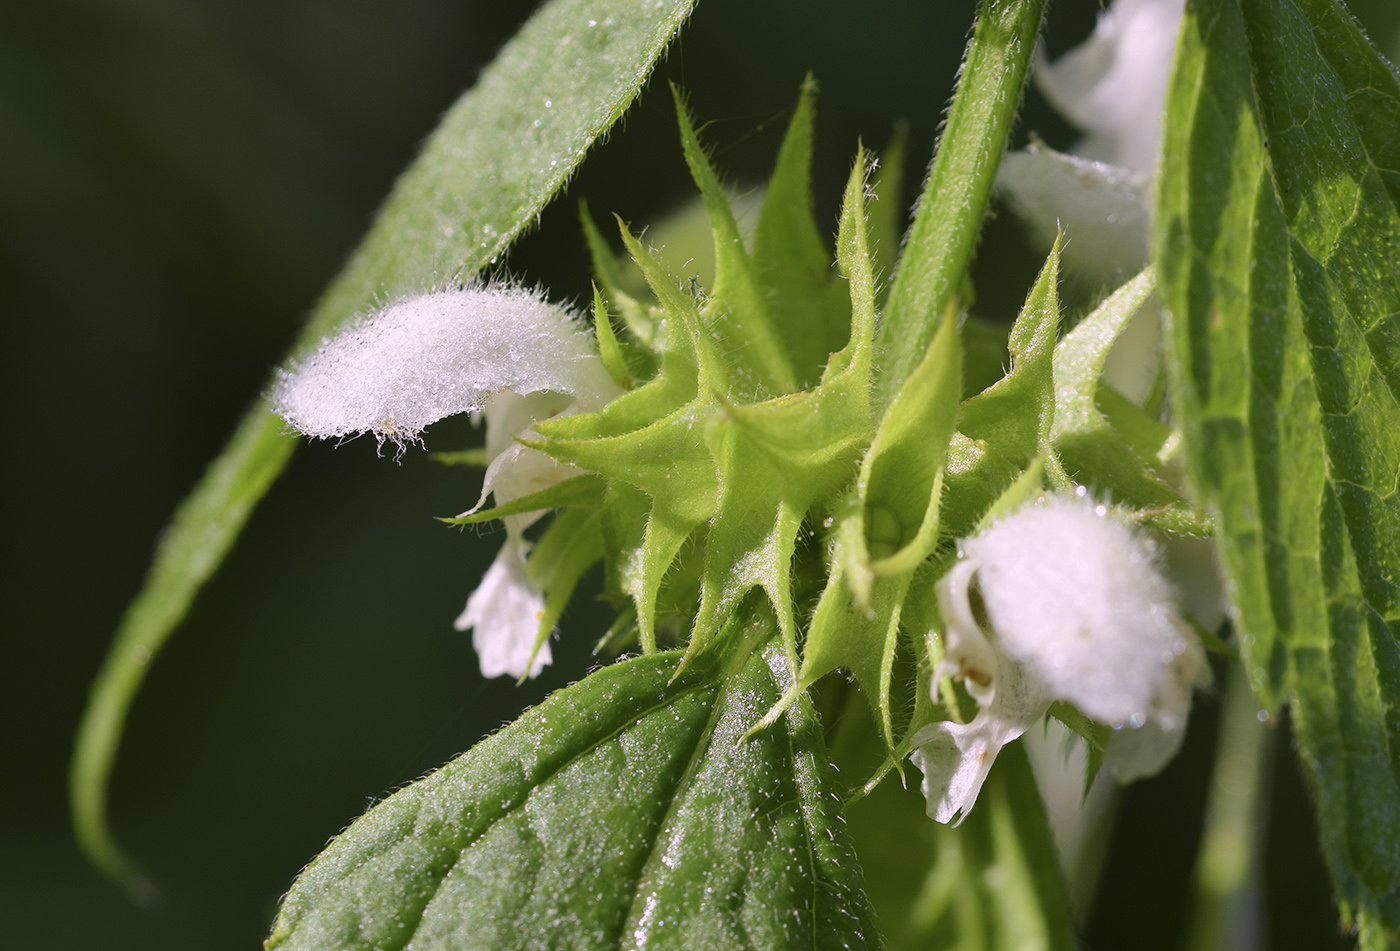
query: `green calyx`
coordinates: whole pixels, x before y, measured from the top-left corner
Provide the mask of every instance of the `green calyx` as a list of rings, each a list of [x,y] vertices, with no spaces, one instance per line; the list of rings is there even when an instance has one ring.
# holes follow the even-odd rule
[[[754,728],[769,726],[806,690],[831,671],[846,669],[866,695],[893,766],[917,728],[949,713],[930,699],[930,676],[942,650],[933,584],[952,561],[954,540],[971,532],[1000,499],[1088,482],[1168,530],[1199,529],[1201,518],[1169,487],[1160,450],[1172,433],[1100,382],[1104,357],[1126,321],[1152,290],[1148,271],[1060,340],[1058,242],[1008,336],[1008,371],[984,391],[963,401],[963,302],[947,300],[921,359],[883,407],[878,400],[874,356],[880,294],[874,275],[891,267],[899,217],[877,202],[897,202],[898,180],[859,149],[847,182],[832,255],[812,214],[809,183],[814,86],[805,83],[750,240],[742,232],[680,96],[676,95],[682,146],[713,232],[715,269],[708,287],[674,274],[619,220],[622,243],[650,292],[628,291],[621,264],[585,210],[583,229],[595,262],[594,314],[600,355],[610,375],[626,392],[598,411],[539,423],[525,444],[589,473],[461,521],[476,521],[548,508],[560,511],[530,554],[529,575],[548,592],[537,643],[543,645],[584,570],[603,561],[606,593],[621,615],[602,643],[616,651],[635,641],[647,654],[672,645],[684,650],[678,673],[704,652],[750,652],[754,645],[719,635],[758,596],[767,603],[792,674],[787,691]],[[890,697],[910,692],[894,682],[913,662],[914,711],[897,716]]]

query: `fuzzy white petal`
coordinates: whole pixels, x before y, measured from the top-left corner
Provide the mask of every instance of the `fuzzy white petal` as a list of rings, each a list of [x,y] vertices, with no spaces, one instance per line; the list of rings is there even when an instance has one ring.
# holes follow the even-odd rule
[[[1203,667],[1202,648],[1178,615],[1172,590],[1158,570],[1155,549],[1130,527],[1091,500],[1053,496],[1040,505],[1027,505],[964,543],[964,554],[979,566],[978,583],[1000,650],[1025,666],[1055,698],[1069,701],[1090,717],[1105,723],[1140,725],[1150,720],[1169,731],[1186,718],[1192,685]]]
[[[416,439],[427,425],[449,415],[483,410],[490,395],[505,389],[520,394],[548,391],[566,394],[581,403],[600,405],[617,392],[595,351],[592,338],[566,309],[547,303],[535,292],[509,287],[468,287],[403,300],[359,321],[281,371],[271,395],[275,410],[304,435],[320,438],[345,437],[368,433],[400,444]]]
[[[1053,63],[1038,63],[1036,73],[1037,84],[1052,105],[1087,133],[1075,152],[1087,158],[1149,173],[1154,165],[1162,122],[1166,88],[1185,0],[1116,0],[1100,14],[1092,37]]]
[[[543,594],[526,573],[524,544],[512,537],[504,545],[454,625],[459,630],[473,629],[473,646],[477,653],[482,675],[487,678],[508,675],[518,678],[527,672],[532,679],[552,660],[548,641],[541,645],[532,665],[530,662],[545,605]]]

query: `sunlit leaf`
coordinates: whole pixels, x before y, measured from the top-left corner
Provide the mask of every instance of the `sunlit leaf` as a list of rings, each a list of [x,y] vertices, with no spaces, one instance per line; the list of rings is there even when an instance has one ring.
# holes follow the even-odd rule
[[[1335,0],[1200,0],[1189,6],[1170,94],[1157,219],[1157,254],[1164,297],[1174,316],[1173,353],[1189,463],[1206,502],[1219,511],[1223,560],[1233,584],[1240,644],[1254,688],[1270,707],[1290,698],[1302,761],[1315,794],[1322,844],[1347,919],[1355,915],[1364,948],[1388,946],[1400,928],[1400,617],[1400,313],[1400,83]]]

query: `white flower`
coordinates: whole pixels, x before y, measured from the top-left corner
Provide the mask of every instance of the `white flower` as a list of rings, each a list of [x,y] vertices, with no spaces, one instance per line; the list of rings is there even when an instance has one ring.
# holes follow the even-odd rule
[[[316,438],[347,438],[369,433],[400,446],[417,441],[426,426],[450,414],[485,412],[488,465],[478,509],[492,493],[499,505],[545,488],[577,471],[515,441],[543,418],[569,413],[595,411],[622,392],[603,368],[590,333],[566,309],[546,302],[539,294],[519,288],[470,286],[402,300],[356,322],[281,372],[270,396],[275,410],[300,432]],[[531,662],[544,596],[526,573],[523,531],[541,512],[507,518],[507,542],[455,624],[460,631],[470,627],[484,676],[536,674],[551,659],[547,642]]]
[[[1151,172],[1156,159],[1168,79],[1186,0],[1115,0],[1109,8],[1100,13],[1093,35],[1054,63],[1038,62],[1035,75],[1039,88],[1052,105],[1087,134],[1073,151],[1088,159],[1146,173]]]
[[[1092,37],[1051,64],[1039,56],[1034,77],[1048,101],[1087,134],[1067,156],[1039,145],[1004,156],[997,185],[1019,215],[1029,222],[1048,244],[1061,227],[1070,240],[1065,249],[1066,264],[1092,280],[1105,282],[1134,272],[1146,264],[1148,247],[1150,182],[1160,138],[1166,89],[1185,0],[1117,0],[1100,15]]]
[[[1193,633],[1178,616],[1171,589],[1158,570],[1153,545],[1103,507],[1086,498],[1051,496],[1042,503],[1027,505],[962,543],[959,561],[938,586],[944,626],[944,656],[934,676],[960,679],[980,709],[970,724],[936,723],[916,734],[913,761],[922,769],[929,814],[944,823],[967,814],[999,750],[1044,716],[1053,700],[1065,701],[1116,730],[1107,761],[1124,780],[1155,772],[1174,754],[1185,728],[1192,685],[1203,669],[1203,653]]]
[[[1093,282],[1107,284],[1119,281],[1141,269],[1148,259],[1150,224],[1150,178],[1144,173],[1059,152],[1035,143],[1025,150],[1005,154],[996,184],[1017,215],[1031,226],[1038,238],[1048,247],[1061,229],[1068,238],[1061,256],[1070,270]]]

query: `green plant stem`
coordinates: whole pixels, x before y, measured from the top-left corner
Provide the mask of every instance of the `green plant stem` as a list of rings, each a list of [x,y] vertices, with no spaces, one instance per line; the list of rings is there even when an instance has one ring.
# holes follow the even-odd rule
[[[1261,946],[1261,910],[1259,906],[1260,856],[1267,817],[1262,794],[1270,777],[1271,732],[1257,719],[1258,705],[1241,664],[1231,664],[1200,853],[1194,870],[1192,910],[1186,948],[1198,951],[1228,948],[1246,951]]]
[[[896,274],[877,339],[878,364],[882,370],[877,389],[877,405],[887,405],[921,360],[947,304],[967,270],[979,235],[999,163],[1019,104],[1046,5],[1044,0],[984,0],[980,8],[943,135],[931,166]]]

